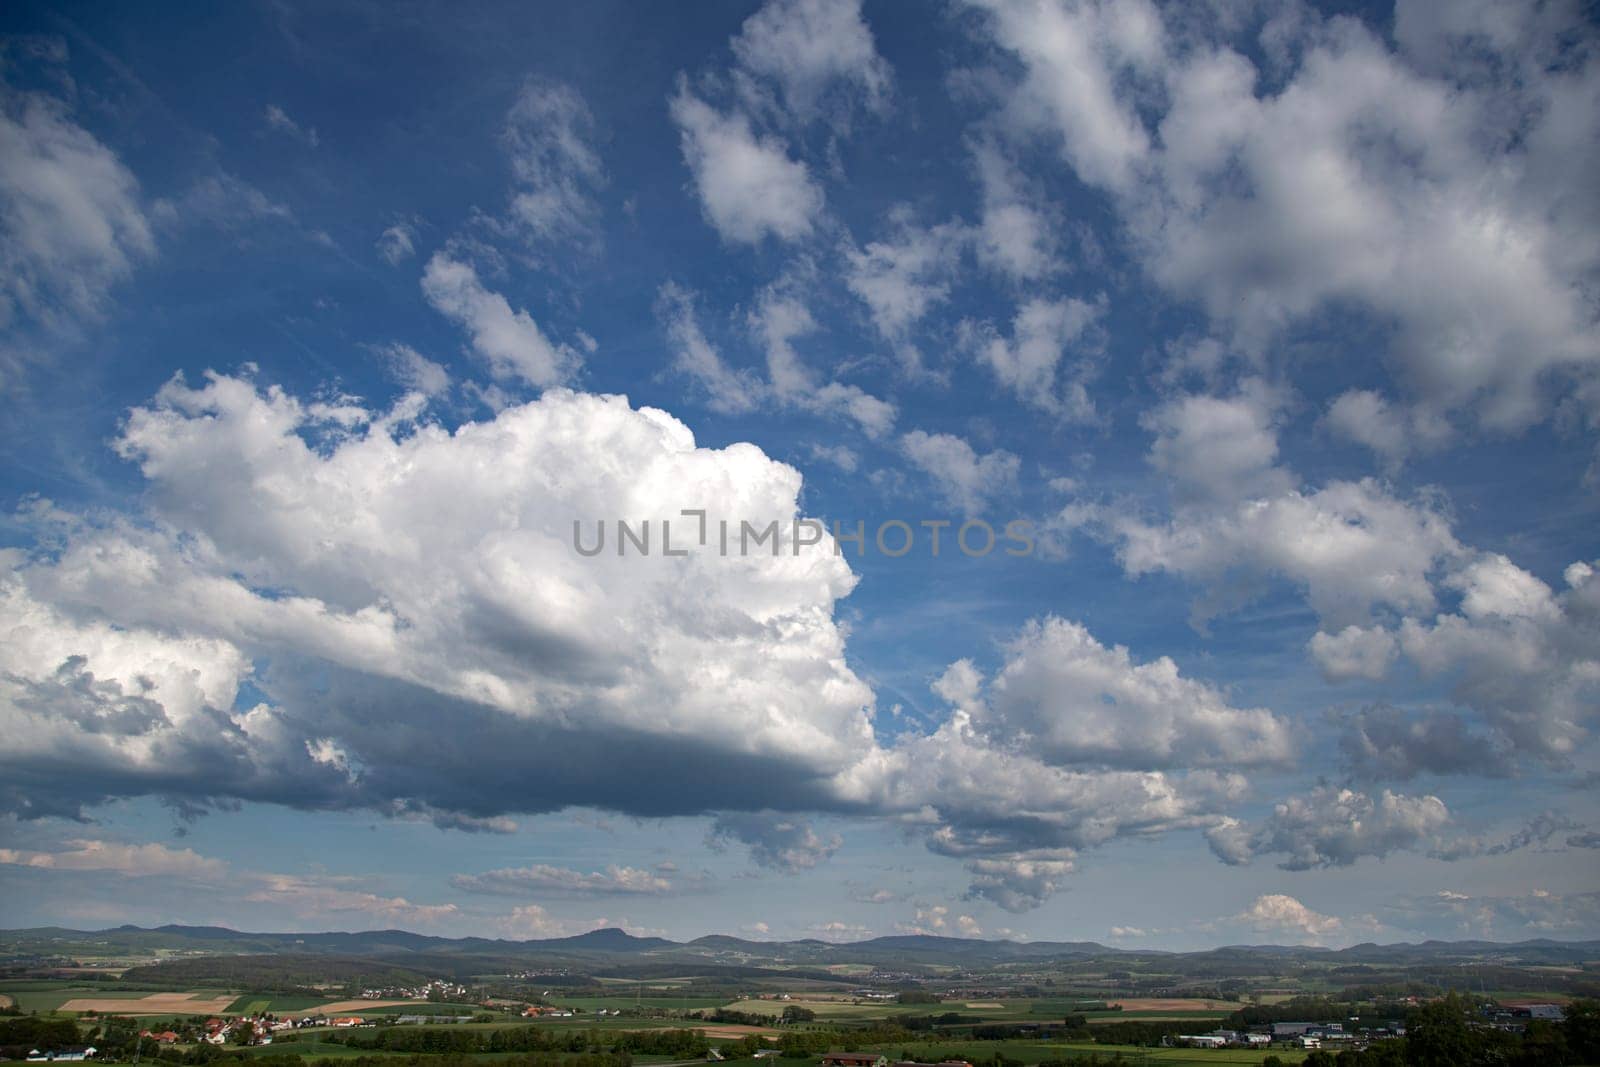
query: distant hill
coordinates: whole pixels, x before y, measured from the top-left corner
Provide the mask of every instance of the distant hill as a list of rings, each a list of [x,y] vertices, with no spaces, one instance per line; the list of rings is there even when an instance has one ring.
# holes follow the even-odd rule
[[[1304,946],[1234,945],[1197,952],[1165,952],[1111,948],[1095,942],[1024,942],[921,935],[896,935],[843,944],[816,940],[756,941],[725,935],[707,935],[685,943],[658,937],[637,937],[614,927],[569,937],[527,940],[440,937],[393,929],[355,932],[266,933],[172,924],[151,929],[129,926],[87,932],[54,927],[0,931],[0,947],[12,956],[99,956],[176,951],[211,957],[267,956],[290,957],[296,969],[316,957],[338,962],[339,970],[381,967],[433,974],[482,973],[547,965],[590,974],[684,971],[733,977],[743,972],[800,974],[840,963],[916,970],[941,964],[968,967],[1039,961],[1081,964],[1103,958],[1116,968],[1136,967],[1145,960],[1175,974],[1228,974],[1299,963],[1355,968],[1513,964],[1569,967],[1600,958],[1600,941],[1566,942],[1543,939],[1512,943],[1482,941],[1362,944],[1339,950]]]

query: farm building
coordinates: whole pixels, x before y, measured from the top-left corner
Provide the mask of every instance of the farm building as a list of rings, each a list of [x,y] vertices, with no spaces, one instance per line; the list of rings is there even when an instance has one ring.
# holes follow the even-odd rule
[[[886,1056],[869,1053],[829,1052],[822,1056],[822,1067],[888,1067],[888,1060]]]
[[[44,1051],[37,1049],[31,1050],[26,1058],[28,1062],[71,1062],[82,1061],[93,1058],[97,1053],[97,1049],[91,1046],[68,1046],[62,1048]]]

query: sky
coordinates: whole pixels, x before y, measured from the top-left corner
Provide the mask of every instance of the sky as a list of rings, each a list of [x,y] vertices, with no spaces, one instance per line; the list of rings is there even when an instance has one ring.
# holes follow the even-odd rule
[[[551,937],[614,924],[637,933],[847,940],[909,932],[1155,947],[1600,935],[1600,33],[1578,2],[1375,5],[769,0],[763,4],[262,3],[224,5],[7,4],[0,33],[0,926],[212,923],[252,930],[409,929],[448,936]]]

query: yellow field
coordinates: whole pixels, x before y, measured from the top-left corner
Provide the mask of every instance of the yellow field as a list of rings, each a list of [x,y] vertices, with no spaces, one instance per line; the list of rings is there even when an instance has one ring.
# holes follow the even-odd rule
[[[349,999],[328,1002],[311,1009],[306,1009],[305,1014],[325,1014],[356,1013],[382,1007],[414,1005],[425,1008],[429,1003],[428,1001],[404,1000]]]
[[[201,993],[155,993],[141,998],[102,998],[88,997],[69,1000],[62,1004],[60,1010],[68,1012],[93,1012],[133,1016],[154,1015],[214,1015],[224,1013],[236,998],[233,994],[203,998]]]

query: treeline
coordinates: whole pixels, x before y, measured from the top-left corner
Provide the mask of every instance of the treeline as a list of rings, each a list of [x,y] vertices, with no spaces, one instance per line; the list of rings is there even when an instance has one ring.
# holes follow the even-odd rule
[[[222,1058],[244,1061],[251,1067],[482,1067],[482,1062],[463,1054],[415,1055],[408,1057],[384,1056],[358,1056],[307,1060],[291,1055],[249,1055],[234,1054]],[[511,1056],[495,1061],[495,1067],[632,1067],[631,1058],[625,1054],[592,1054],[567,1055],[537,1054]]]
[[[676,1059],[704,1058],[711,1046],[702,1032],[689,1030],[607,1031],[593,1030],[562,1030],[533,1026],[483,1030],[468,1030],[456,1028],[386,1027],[370,1031],[329,1035],[323,1040],[359,1050],[437,1055],[444,1054],[469,1055],[491,1053],[597,1054],[666,1056]]]
[[[1364,1019],[1403,1020],[1414,1008],[1399,1000],[1356,1001],[1302,996],[1274,1004],[1249,1005],[1235,1011],[1223,1020],[1222,1029],[1246,1029],[1287,1021],[1336,1021],[1358,1016]]]
[[[303,954],[245,956],[213,956],[169,961],[130,968],[124,975],[124,981],[159,982],[167,986],[227,985],[273,993],[300,993],[328,983],[359,983],[368,986],[404,986],[419,985],[428,979],[421,972],[366,958]]]

